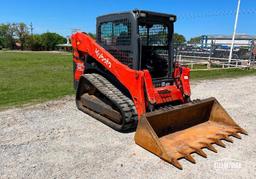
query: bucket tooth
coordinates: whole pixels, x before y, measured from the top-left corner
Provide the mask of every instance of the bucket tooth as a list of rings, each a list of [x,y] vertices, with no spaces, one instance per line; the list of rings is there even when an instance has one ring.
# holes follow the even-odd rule
[[[171,162],[173,165],[181,170],[183,169],[182,165],[179,163],[177,159],[172,159]]]
[[[229,134],[237,132],[237,129],[234,127],[230,128],[224,130],[226,131],[222,131],[228,133]]]
[[[201,149],[193,148],[196,153],[205,158],[207,158],[207,154]]]
[[[226,138],[222,138],[225,140],[229,142],[233,143],[233,140],[227,136],[224,137]]]
[[[191,162],[192,163],[194,163],[195,165],[196,162],[194,158],[189,154],[185,155],[184,154],[184,158]]]
[[[233,140],[231,138],[230,139],[228,135],[222,134],[216,134],[222,138],[220,139],[223,139],[229,142],[233,143]]]
[[[210,139],[216,144],[224,148],[226,147],[226,146],[221,140],[213,138],[208,138]]]
[[[236,129],[237,129],[239,133],[241,133],[245,135],[248,135],[248,132],[244,130],[244,129],[240,127],[236,127]]]
[[[227,140],[228,137],[228,135],[227,134],[220,133],[216,134],[216,135],[220,137],[220,139],[226,140],[226,141],[231,142],[228,138]]]
[[[217,139],[215,142],[216,144],[224,148],[227,146],[222,142],[222,141]]]
[[[236,133],[233,133],[230,135],[239,139],[241,139],[241,136],[240,135]]]
[[[201,144],[205,145],[203,146],[216,153],[217,153],[217,151],[212,145],[207,143],[201,142]]]

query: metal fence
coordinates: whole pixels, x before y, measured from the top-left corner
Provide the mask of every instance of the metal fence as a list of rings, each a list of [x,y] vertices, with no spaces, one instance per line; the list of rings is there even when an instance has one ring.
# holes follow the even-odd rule
[[[253,46],[245,48],[246,47],[236,47],[233,51],[232,61],[229,61],[229,53],[230,49],[226,46],[218,46],[214,44],[208,47],[205,47],[199,46],[195,44],[175,44],[174,47],[174,54],[175,58],[180,64],[188,66],[193,70],[205,70],[214,69],[237,68],[249,68],[254,67],[255,69],[256,63],[256,56],[253,52],[253,49],[256,49],[256,47]]]
[[[206,57],[198,56],[197,56],[178,55],[174,58],[182,65],[185,65],[190,67],[193,70],[204,70],[215,69],[234,68],[248,68],[255,67],[255,60],[236,59],[232,59],[230,63],[229,64],[229,59],[225,58]]]

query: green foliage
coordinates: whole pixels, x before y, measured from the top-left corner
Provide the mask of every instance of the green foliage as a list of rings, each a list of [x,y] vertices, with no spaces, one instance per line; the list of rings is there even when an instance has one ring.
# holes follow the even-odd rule
[[[15,46],[15,38],[14,40],[15,32],[15,24],[12,24],[8,23],[6,24],[0,24],[0,45],[5,48],[13,49]]]
[[[21,45],[21,50],[25,49],[24,48],[24,45],[29,36],[29,30],[26,24],[24,23],[17,23],[19,24],[15,24],[14,28],[14,32],[15,34],[18,38]]]
[[[4,45],[4,39],[1,35],[0,38],[0,50]]]
[[[14,49],[17,48],[15,44],[17,42],[19,42],[21,46],[20,45],[21,50],[25,49],[34,50],[55,50],[56,45],[61,43],[65,43],[66,39],[60,35],[56,33],[48,32],[46,33],[33,35],[33,36],[29,34],[29,29],[25,23],[14,23],[12,24],[9,23],[5,24],[0,24],[0,46],[4,48]]]
[[[96,39],[96,34],[94,33],[90,33],[89,31],[88,35],[94,39]]]
[[[35,34],[36,35],[31,36],[33,35],[30,35],[27,37],[24,45],[25,49],[29,49],[35,51],[43,50],[42,44],[41,35]]]
[[[46,32],[48,33],[45,33],[41,34],[41,42],[43,49],[48,51],[49,50],[55,50],[56,45],[58,44],[65,43],[66,41],[66,39],[58,34],[56,33]]]
[[[194,37],[189,40],[189,43],[200,43],[201,39],[201,36],[197,36],[199,37]]]
[[[44,49],[43,48],[42,43],[42,39],[41,35],[35,34],[37,35],[30,36],[31,42],[30,41],[31,49],[32,50],[36,50],[36,51]]]
[[[7,34],[8,28],[9,27],[5,24],[0,24],[0,46],[5,47],[6,45],[6,38],[5,38]]]
[[[176,33],[174,33],[173,38],[173,43],[180,44],[187,42],[186,41],[185,37],[183,35]]]

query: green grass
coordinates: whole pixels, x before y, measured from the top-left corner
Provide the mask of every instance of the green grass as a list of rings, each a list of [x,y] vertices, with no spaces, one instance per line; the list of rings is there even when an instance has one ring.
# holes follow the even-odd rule
[[[205,64],[194,64],[193,67],[193,69],[207,69],[207,65]],[[189,68],[191,68],[191,65],[188,65]]]
[[[72,58],[70,54],[57,54],[41,52],[23,52],[25,53],[17,52],[0,52],[0,108],[20,105],[33,102],[40,102],[61,97],[67,95],[73,94],[72,71]]]
[[[0,109],[12,106],[18,106],[30,103],[37,103],[74,94],[73,86],[72,63],[72,59],[71,54],[58,54],[42,52],[8,52],[0,51]],[[197,71],[192,71],[191,76],[192,80],[210,79],[217,78],[235,77],[249,75],[256,75],[256,70],[226,69],[228,70]]]
[[[207,64],[194,64],[193,67],[193,69],[207,69]],[[211,63],[211,68],[222,68],[222,65],[212,64]],[[191,65],[188,65],[189,68],[191,68]]]
[[[209,79],[226,78],[232,78],[245,76],[252,75],[256,75],[256,69],[218,69],[216,70],[195,71],[192,71],[191,74],[191,80],[198,80]]]

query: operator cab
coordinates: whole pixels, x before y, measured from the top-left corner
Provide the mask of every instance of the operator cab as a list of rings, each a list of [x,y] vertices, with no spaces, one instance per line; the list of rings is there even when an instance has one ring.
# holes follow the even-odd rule
[[[152,13],[140,12],[140,17],[137,19],[138,23],[138,31],[140,39],[140,48],[141,52],[140,59],[140,68],[141,70],[145,69],[149,70],[152,77],[155,78],[167,77],[172,67],[171,64],[171,46],[173,30],[173,22],[175,19],[175,17],[169,15]]]
[[[173,29],[173,25],[176,19],[176,16],[168,14],[159,13],[147,11],[134,10],[129,12],[118,13],[97,17],[97,42],[102,46],[121,62],[133,69],[138,70],[143,70],[147,69],[150,73],[154,83],[161,83],[157,86],[164,86],[161,84],[168,84],[172,83],[171,74],[173,66],[172,41]]]

